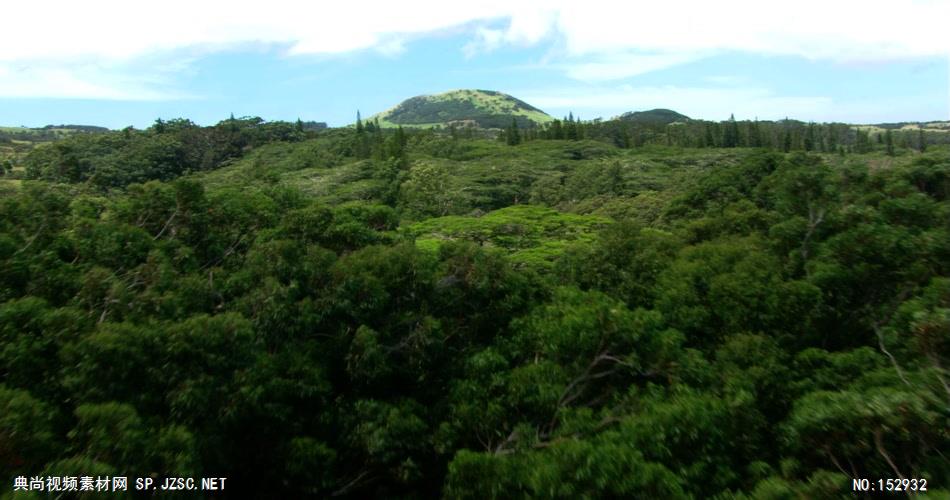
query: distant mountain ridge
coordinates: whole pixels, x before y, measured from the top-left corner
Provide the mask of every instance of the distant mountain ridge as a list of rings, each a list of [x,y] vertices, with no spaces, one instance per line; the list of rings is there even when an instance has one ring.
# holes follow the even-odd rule
[[[667,124],[677,122],[684,122],[692,120],[687,116],[669,109],[658,108],[653,110],[629,112],[624,113],[617,118],[623,121],[646,123],[654,123]]]
[[[387,127],[404,126],[425,128],[438,126],[459,125],[473,125],[483,128],[503,128],[509,126],[513,118],[521,128],[530,128],[553,121],[553,118],[541,110],[525,102],[507,94],[491,90],[461,89],[433,95],[422,95],[407,99],[391,109],[370,117],[369,120],[379,120],[381,126]]]
[[[57,125],[50,124],[41,128],[47,130],[61,129],[62,130],[71,130],[90,133],[102,133],[107,132],[111,129],[105,127],[89,125],[71,124],[65,124]]]
[[[71,125],[48,125],[38,128],[0,126],[0,142],[20,141],[31,142],[45,142],[55,140],[75,134],[98,134],[110,132],[109,128],[89,125]]]

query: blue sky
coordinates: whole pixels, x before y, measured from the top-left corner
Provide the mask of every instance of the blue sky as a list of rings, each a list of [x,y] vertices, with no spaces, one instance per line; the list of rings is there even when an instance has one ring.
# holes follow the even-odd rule
[[[571,4],[529,3],[513,8],[500,1],[470,12],[429,2],[410,2],[395,10],[382,3],[361,8],[311,9],[293,1],[276,0],[265,15],[255,3],[239,1],[217,5],[238,12],[231,18],[215,17],[213,7],[182,25],[173,1],[167,10],[151,12],[119,8],[122,3],[102,2],[101,9],[75,10],[76,22],[49,25],[38,8],[18,6],[19,26],[0,33],[0,125],[40,126],[52,123],[83,123],[112,127],[147,126],[157,118],[187,117],[201,124],[212,124],[232,114],[275,120],[317,120],[336,126],[353,122],[357,108],[365,117],[388,108],[408,97],[460,88],[492,89],[510,93],[558,117],[571,112],[583,118],[612,117],[626,111],[663,107],[704,119],[784,118],[863,123],[950,120],[950,50],[939,19],[950,19],[950,5],[945,1],[910,2],[901,10],[878,8],[872,2],[802,5],[799,10],[821,9],[826,18],[793,13],[784,18],[746,1],[726,2],[713,11],[704,3],[672,2],[666,7],[633,6],[629,11],[615,12],[613,4],[593,2],[581,10]],[[42,43],[23,42],[28,33]]]

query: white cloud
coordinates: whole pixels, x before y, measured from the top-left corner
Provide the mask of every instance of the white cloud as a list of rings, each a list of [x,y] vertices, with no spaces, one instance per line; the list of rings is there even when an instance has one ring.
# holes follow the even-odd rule
[[[732,86],[739,85],[747,82],[747,78],[735,75],[711,75],[703,78],[703,81],[717,85]]]
[[[557,19],[555,10],[536,6],[529,2],[519,3],[513,2],[511,10],[507,10],[504,15],[508,22],[507,28],[493,28],[479,25],[475,30],[473,39],[463,47],[463,53],[468,57],[493,51],[504,45],[510,45],[525,46],[535,44],[553,32]],[[491,16],[485,16],[485,18],[476,18],[472,20],[483,20]]]
[[[686,52],[698,50],[741,50],[771,54],[797,55],[812,58],[842,60],[937,55],[947,53],[950,41],[946,35],[946,20],[950,18],[950,3],[945,0],[893,2],[874,0],[801,0],[792,3],[757,0],[724,0],[713,2],[666,0],[662,2],[616,2],[593,1],[568,3],[559,11],[558,28],[566,36],[568,49],[573,53],[583,54],[621,48],[673,52]]]
[[[375,47],[376,51],[383,55],[390,57],[398,56],[406,51],[406,42],[403,38],[397,37],[393,37],[380,43]]]
[[[162,77],[168,72],[168,68],[153,68],[153,71],[141,72],[130,71],[123,67],[115,68],[89,63],[75,63],[68,65],[62,65],[46,63],[0,63],[0,96],[15,98],[45,97],[60,98],[151,101],[196,98],[194,96],[172,89],[167,78]]]
[[[484,27],[480,27],[476,29],[473,39],[462,48],[463,52],[468,59],[479,54],[493,51],[501,46],[504,40],[504,30],[500,29],[495,29]]]
[[[567,63],[563,65],[568,76],[578,80],[591,82],[596,81],[617,80],[667,68],[702,58],[699,53],[685,53],[644,54],[636,53],[618,53],[592,56],[590,62],[581,62]]]
[[[514,11],[499,0],[480,1],[475,11],[450,2],[428,0],[403,2],[309,2],[286,0],[257,1],[243,0],[214,1],[170,0],[145,4],[123,0],[104,0],[85,2],[51,0],[44,2],[16,2],[4,8],[4,17],[18,22],[6,24],[0,32],[0,60],[12,60],[93,56],[111,59],[128,59],[152,52],[200,46],[220,46],[248,42],[290,44],[292,54],[328,54],[370,48],[390,40],[393,35],[426,33],[455,26],[475,20],[507,17]]]
[[[260,43],[288,47],[287,54],[336,54],[371,48],[392,57],[405,49],[405,40],[467,25],[475,37],[463,50],[468,57],[507,45],[531,45],[548,38],[557,40],[561,59],[555,62],[574,78],[590,81],[617,79],[689,61],[701,54],[731,50],[842,61],[875,61],[950,54],[950,37],[946,36],[946,23],[950,16],[950,0],[909,0],[896,4],[889,0],[801,0],[792,3],[749,0],[635,2],[556,0],[535,1],[487,0],[465,3],[425,0],[343,2],[220,0],[168,0],[146,3],[125,0],[13,2],[3,7],[5,23],[0,31],[0,64],[7,63],[9,82],[0,85],[0,95],[68,95],[158,98],[170,96],[141,80],[140,75],[151,71],[134,63],[142,57],[173,59],[183,52],[226,50],[237,45]],[[110,65],[110,71],[91,72],[76,60]],[[55,76],[74,85],[71,90],[61,89],[46,79]],[[9,72],[13,62],[46,69]]]

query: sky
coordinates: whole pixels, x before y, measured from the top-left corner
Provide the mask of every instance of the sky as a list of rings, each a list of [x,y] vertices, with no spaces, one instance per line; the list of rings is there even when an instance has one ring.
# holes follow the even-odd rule
[[[157,119],[186,118],[207,126],[233,115],[262,117],[266,120],[314,120],[340,126],[354,122],[357,110],[365,117],[392,107],[408,97],[462,88],[490,89],[511,94],[557,117],[571,113],[584,119],[610,118],[629,111],[666,107],[698,119],[792,119],[861,123],[950,120],[950,36],[946,36],[950,0],[858,1],[853,0],[777,2],[758,0],[683,1],[523,0],[357,2],[169,0],[145,3],[123,0],[14,2],[2,8],[6,21],[0,29],[0,125],[30,127],[64,123],[145,128]]]

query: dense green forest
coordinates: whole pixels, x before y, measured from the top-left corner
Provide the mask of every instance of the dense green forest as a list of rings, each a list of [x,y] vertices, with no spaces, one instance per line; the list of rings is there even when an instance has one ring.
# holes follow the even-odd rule
[[[572,117],[528,128],[515,120],[502,132],[458,126],[425,129],[380,128],[374,119],[341,129],[235,117],[206,128],[186,120],[158,121],[148,129],[76,134],[8,156],[0,186],[0,472],[3,498],[32,498],[10,492],[15,477],[41,475],[228,476],[226,496],[261,498],[347,497],[358,498],[852,498],[852,478],[926,479],[929,497],[950,498],[950,133],[781,121],[581,121]]]

